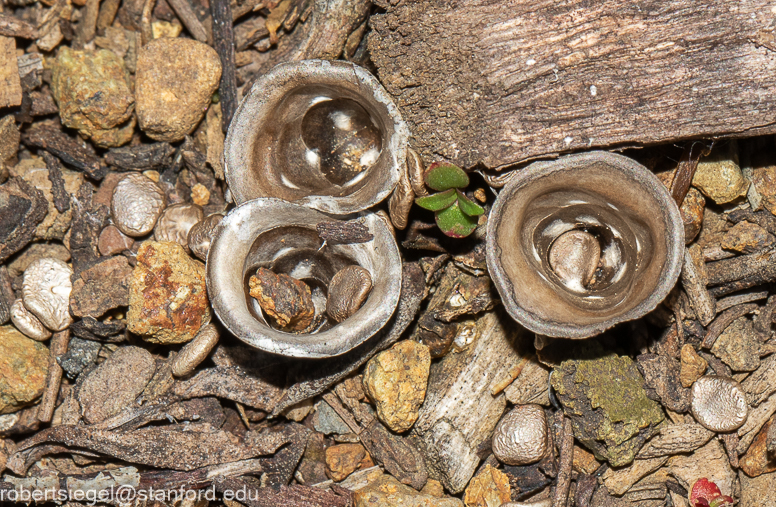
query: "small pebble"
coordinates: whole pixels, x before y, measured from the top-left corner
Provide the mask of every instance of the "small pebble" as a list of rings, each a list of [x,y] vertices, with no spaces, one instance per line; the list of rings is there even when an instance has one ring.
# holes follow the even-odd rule
[[[205,278],[205,266],[200,262],[191,258],[178,243],[145,241],[137,252],[137,265],[133,270],[130,283],[129,308],[127,315],[127,327],[130,332],[140,335],[149,342],[167,344],[184,343],[193,339],[203,325],[210,321],[211,316]]]
[[[711,352],[726,364],[734,371],[754,371],[760,366],[760,343],[754,331],[752,321],[745,316],[737,319],[726,328],[714,342]]]
[[[98,239],[98,248],[102,256],[111,256],[132,248],[134,241],[132,238],[124,234],[114,225],[109,225],[102,230]]]
[[[218,87],[221,75],[221,64],[217,53],[210,46],[191,39],[165,37],[150,41],[138,51],[136,79],[136,109],[140,128],[152,139],[171,142],[182,140],[184,136],[191,133],[204,115],[211,101],[211,97]]]
[[[369,271],[361,266],[351,265],[336,273],[329,284],[326,310],[328,315],[336,322],[342,322],[355,313],[363,305],[372,289],[372,280]]]
[[[154,228],[154,239],[157,241],[166,241],[175,242],[181,245],[185,250],[189,251],[188,240],[188,235],[192,227],[203,219],[204,215],[202,208],[199,205],[191,203],[179,203],[170,206],[165,209],[160,216]]]
[[[378,354],[367,363],[363,379],[363,387],[368,397],[375,403],[378,417],[391,430],[400,433],[409,430],[418,418],[418,411],[425,398],[430,368],[431,359],[428,347],[411,340],[402,340],[389,349]]]
[[[326,448],[325,453],[326,474],[335,482],[340,482],[359,468],[367,468],[368,466],[364,462],[367,457],[367,453],[365,448],[361,444],[345,443]]]
[[[206,261],[213,234],[216,227],[225,216],[219,213],[214,213],[206,217],[191,228],[188,235],[187,242],[191,253],[201,260]]]
[[[548,448],[548,428],[545,413],[541,405],[529,404],[515,407],[503,417],[495,429],[492,441],[492,450],[496,457],[502,462],[509,465],[525,465],[537,462],[546,455]]]
[[[193,340],[184,346],[172,362],[171,367],[173,375],[177,377],[184,377],[193,373],[197,366],[203,362],[218,343],[219,333],[215,325],[211,323],[202,327]]]
[[[704,374],[708,366],[707,361],[699,355],[690,344],[685,344],[681,350],[681,358],[680,381],[685,388],[691,387],[694,382]]]
[[[134,99],[129,86],[129,75],[122,60],[111,51],[102,49],[94,51],[82,51],[72,50],[68,47],[62,47],[59,51],[57,57],[52,66],[52,94],[58,105],[60,116],[64,125],[78,130],[83,136],[91,138],[96,145],[103,147],[113,147],[123,145],[131,140],[134,128],[132,114],[134,107]]]
[[[29,404],[43,393],[46,383],[49,361],[49,351],[46,346],[28,338],[11,326],[0,326],[0,414],[8,414],[16,411]]]
[[[166,199],[164,193],[157,183],[139,173],[130,173],[120,180],[114,189],[111,204],[111,210],[114,223],[119,228],[121,232],[129,236],[136,237],[144,236],[152,231],[165,206]]]
[[[73,320],[69,312],[69,300],[72,289],[71,277],[73,273],[72,269],[64,262],[58,259],[50,258],[43,258],[34,262],[25,270],[22,290],[24,306],[32,313],[49,329],[53,331],[61,331],[67,328]]]
[[[713,375],[708,375],[698,379],[693,385],[691,394],[692,398],[691,405],[691,410],[694,417],[700,424],[711,431],[718,432],[729,432],[737,429],[743,425],[747,418],[749,408],[747,404],[745,395],[739,383],[731,378]]]
[[[258,268],[256,275],[250,277],[249,283],[250,295],[257,300],[262,310],[272,318],[281,329],[292,331],[304,331],[313,323],[315,315],[315,309],[310,288],[303,282],[283,273],[279,275],[265,268]]]
[[[579,230],[573,230],[564,233],[557,237],[552,244],[549,251],[549,260],[550,266],[566,287],[577,292],[583,292],[592,280],[599,263],[601,255],[601,250],[599,242],[592,234]]]
[[[10,308],[11,320],[15,327],[25,335],[30,338],[37,341],[44,341],[51,337],[52,333],[40,322],[40,320],[27,310],[21,299],[17,299]]]
[[[207,206],[210,200],[210,194],[209,190],[205,186],[198,182],[191,190],[191,198],[193,202],[197,205],[202,206]]]
[[[707,157],[702,158],[698,165],[691,184],[699,189],[702,193],[718,204],[728,203],[746,194],[749,183],[744,177],[737,162],[733,157],[729,156],[722,150],[716,150]]]
[[[746,221],[741,221],[730,229],[722,238],[721,244],[722,248],[746,254],[753,253],[767,248],[776,243],[776,238],[761,227]]]

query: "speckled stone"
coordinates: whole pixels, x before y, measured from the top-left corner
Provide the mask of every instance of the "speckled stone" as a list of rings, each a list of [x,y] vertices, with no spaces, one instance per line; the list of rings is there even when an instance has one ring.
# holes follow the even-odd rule
[[[395,344],[392,348],[378,354],[367,363],[363,379],[364,390],[376,406],[378,418],[392,430],[398,432],[404,432],[411,428],[418,417],[418,411],[425,398],[431,360],[428,347],[411,340],[405,340]]]
[[[203,117],[211,102],[211,98],[218,86],[221,75],[220,59],[214,49],[207,45],[191,39],[175,38],[159,38],[151,41],[138,52],[136,83],[137,114],[140,127],[151,139],[170,142],[182,140],[186,134],[190,134]]]
[[[129,142],[133,134],[134,124],[132,117],[134,106],[134,98],[129,87],[129,76],[122,60],[111,51],[102,49],[94,51],[82,51],[72,50],[65,46],[60,49],[57,58],[52,66],[52,94],[58,105],[61,119],[66,126],[76,129],[85,137],[90,138],[100,147],[115,147]]]
[[[6,414],[14,412],[29,404],[43,393],[46,383],[46,378],[48,370],[49,352],[48,348],[43,344],[28,338],[11,326],[0,326],[0,414]]]
[[[762,205],[773,214],[776,215],[776,164],[763,167],[755,168],[752,173],[752,183],[760,196],[762,200]]]
[[[745,254],[752,253],[769,247],[776,243],[776,238],[761,227],[746,221],[741,221],[730,229],[723,237],[721,244],[722,248]]]
[[[153,343],[170,344],[189,342],[204,324],[210,320],[210,308],[207,296],[204,264],[191,258],[178,243],[145,241],[137,253],[137,264],[132,273],[130,284],[129,309],[127,316],[129,331],[142,336],[146,340]]]
[[[692,185],[699,189],[703,194],[710,198],[718,204],[728,203],[746,194],[749,184],[743,175],[735,157],[727,154],[721,150],[715,150],[709,156],[702,159],[699,163],[692,181]]]

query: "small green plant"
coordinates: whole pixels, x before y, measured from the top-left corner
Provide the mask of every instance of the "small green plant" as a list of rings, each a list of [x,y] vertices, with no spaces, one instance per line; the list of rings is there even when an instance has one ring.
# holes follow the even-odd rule
[[[715,507],[732,506],[733,500],[730,496],[722,495],[718,486],[713,482],[705,478],[701,478],[693,485],[690,496],[690,504],[694,507]]]
[[[443,233],[450,237],[461,238],[468,236],[478,227],[478,217],[484,213],[484,209],[470,199],[461,191],[469,185],[469,176],[459,167],[447,162],[435,162],[428,167],[424,174],[424,181],[427,186],[439,193],[415,199],[415,203],[419,206],[434,212],[437,225]]]

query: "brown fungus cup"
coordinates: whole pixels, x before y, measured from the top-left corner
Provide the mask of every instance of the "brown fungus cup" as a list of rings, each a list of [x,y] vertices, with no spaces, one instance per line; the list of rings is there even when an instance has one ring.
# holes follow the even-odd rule
[[[683,223],[677,206],[656,176],[640,164],[626,157],[608,152],[591,152],[563,157],[555,161],[534,163],[515,173],[500,193],[490,213],[488,224],[487,259],[489,270],[509,314],[522,325],[539,334],[553,337],[584,338],[594,336],[619,323],[640,317],[655,308],[674,286],[681,270],[684,241]]]
[[[275,197],[336,215],[343,215],[367,209],[385,199],[395,187],[404,170],[409,132],[396,107],[385,90],[369,72],[353,64],[340,61],[306,60],[281,64],[257,80],[236,111],[225,142],[225,175],[236,204],[260,197]]]
[[[229,212],[215,228],[207,259],[207,286],[212,305],[220,320],[229,331],[247,344],[270,353],[301,358],[322,358],[343,354],[370,338],[386,325],[397,307],[402,283],[402,266],[398,247],[386,222],[375,213],[364,213],[357,220],[365,226],[372,238],[365,242],[341,244],[321,239],[317,229],[318,223],[338,221],[316,210],[277,199],[261,198],[246,202]],[[278,329],[267,319],[257,301],[249,295],[249,279],[259,268],[266,268],[277,274],[286,274],[307,284],[312,290],[313,300],[321,300],[322,304],[316,306],[316,314],[323,322],[311,332],[296,334]],[[350,266],[365,268],[371,277],[372,287],[361,306],[340,323],[326,317],[326,300],[331,281],[338,272]]]

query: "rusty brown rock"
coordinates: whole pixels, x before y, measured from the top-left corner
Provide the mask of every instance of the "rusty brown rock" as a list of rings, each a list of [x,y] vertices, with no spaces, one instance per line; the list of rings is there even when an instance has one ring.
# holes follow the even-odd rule
[[[0,415],[15,412],[33,401],[41,395],[45,388],[49,362],[49,351],[44,345],[28,338],[11,326],[0,326]]]
[[[256,275],[252,276],[249,281],[250,295],[257,300],[262,310],[270,316],[276,322],[279,327],[289,331],[304,331],[313,323],[315,312],[310,288],[303,282],[283,273],[279,275],[265,268],[258,268]]]
[[[466,507],[499,507],[505,502],[509,502],[511,498],[511,489],[507,475],[488,464],[479,474],[472,479],[464,493],[463,500]]]
[[[722,248],[746,254],[756,252],[772,246],[776,241],[774,236],[758,225],[745,221],[741,221],[732,227],[722,238],[721,244]]]
[[[137,253],[137,265],[133,271],[130,284],[129,310],[127,316],[129,331],[141,335],[147,341],[166,344],[183,343],[192,340],[201,327],[210,320],[210,308],[207,296],[204,265],[188,256],[178,243],[145,241]]]
[[[409,430],[418,418],[418,411],[425,398],[430,368],[431,359],[428,347],[411,340],[405,340],[396,344],[391,348],[378,354],[367,363],[363,379],[364,390],[376,406],[378,418],[392,430],[399,433]]]
[[[708,366],[707,361],[697,354],[694,348],[689,344],[685,344],[681,350],[681,354],[680,381],[685,388],[691,387],[694,382],[704,374]]]
[[[136,83],[137,114],[140,127],[149,137],[159,141],[179,141],[186,135],[191,133],[204,115],[218,86],[221,75],[220,59],[215,51],[205,44],[190,39],[176,38],[160,38],[150,42],[138,52]]]
[[[156,370],[156,366],[153,356],[143,348],[132,346],[126,346],[117,350],[104,362],[86,376],[83,381],[79,382],[78,393],[78,400],[82,408],[84,418],[88,423],[93,424],[104,420],[117,414],[127,407],[131,406],[149,383]]]
[[[131,237],[124,235],[115,225],[109,225],[102,230],[98,239],[98,248],[101,255],[108,256],[116,254],[131,248],[135,241]]]
[[[88,316],[99,317],[109,310],[129,304],[129,281],[133,271],[125,256],[117,256],[101,259],[98,263],[84,271],[80,272],[74,283],[70,298],[70,310],[73,315],[80,317]]]
[[[135,125],[132,116],[134,101],[129,85],[129,76],[122,61],[114,52],[102,49],[94,51],[76,51],[64,46],[59,52],[57,58],[52,67],[52,94],[58,105],[63,124],[78,130],[81,135],[90,139],[100,147],[114,147],[130,142]]]
[[[326,472],[329,477],[336,482],[341,481],[361,467],[362,463],[367,457],[366,449],[360,444],[350,444],[346,443],[332,446],[325,449],[325,456]]]

